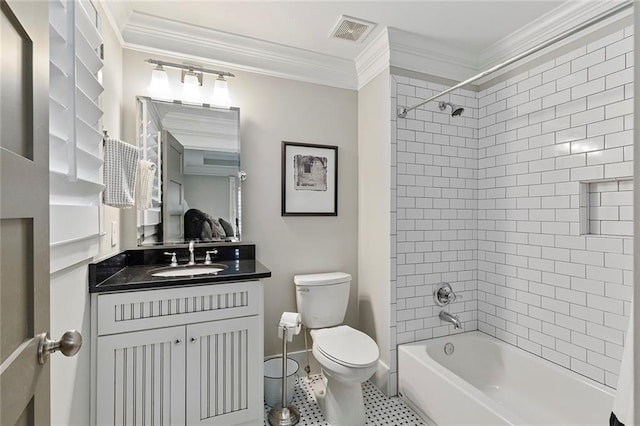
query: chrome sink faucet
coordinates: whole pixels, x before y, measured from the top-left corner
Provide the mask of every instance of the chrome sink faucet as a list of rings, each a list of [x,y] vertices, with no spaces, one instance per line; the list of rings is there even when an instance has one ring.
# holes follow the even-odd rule
[[[189,242],[189,251],[190,255],[189,256],[189,260],[188,265],[195,265],[194,251],[194,247],[195,243],[193,240]]]
[[[452,315],[444,310],[439,312],[439,318],[443,321],[453,324],[455,330],[456,329],[463,329],[462,324],[459,319],[456,315]]]

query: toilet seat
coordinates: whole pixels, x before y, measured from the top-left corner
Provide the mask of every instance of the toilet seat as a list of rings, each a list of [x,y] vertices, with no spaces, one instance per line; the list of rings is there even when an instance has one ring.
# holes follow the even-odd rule
[[[314,345],[324,356],[337,363],[344,366],[356,368],[365,368],[377,363],[379,356],[379,350],[377,345],[374,340],[364,333],[347,326],[341,326],[317,330],[313,334]]]

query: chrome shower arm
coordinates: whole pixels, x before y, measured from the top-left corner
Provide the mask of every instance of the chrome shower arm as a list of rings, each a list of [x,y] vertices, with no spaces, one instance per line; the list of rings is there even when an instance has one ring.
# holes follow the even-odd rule
[[[433,96],[410,107],[397,106],[397,118],[405,118],[408,112],[442,96],[495,72],[505,67],[567,38],[587,28],[631,7],[633,4],[633,0],[628,0],[619,5],[594,17],[589,20],[570,29],[515,56],[482,72],[459,83]]]

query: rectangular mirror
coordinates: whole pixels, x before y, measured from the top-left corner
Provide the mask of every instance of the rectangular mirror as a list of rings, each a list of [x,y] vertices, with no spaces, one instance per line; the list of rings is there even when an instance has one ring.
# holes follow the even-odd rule
[[[153,186],[152,207],[138,211],[137,226],[138,245],[172,244],[193,241],[240,241],[240,160],[239,109],[211,107],[206,105],[192,105],[137,96],[137,123],[138,145],[141,149],[141,158],[156,164],[156,170]]]

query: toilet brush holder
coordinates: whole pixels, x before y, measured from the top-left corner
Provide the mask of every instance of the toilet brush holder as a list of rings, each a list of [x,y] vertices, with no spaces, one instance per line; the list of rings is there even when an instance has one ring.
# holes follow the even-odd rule
[[[288,329],[286,326],[282,326],[283,332],[282,376],[282,400],[281,407],[274,407],[269,411],[268,418],[269,424],[272,426],[291,426],[298,423],[300,418],[297,408],[292,404],[287,405],[287,373],[287,347]]]

